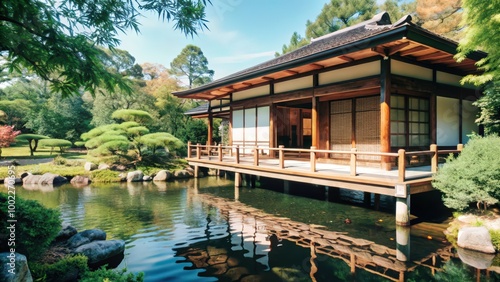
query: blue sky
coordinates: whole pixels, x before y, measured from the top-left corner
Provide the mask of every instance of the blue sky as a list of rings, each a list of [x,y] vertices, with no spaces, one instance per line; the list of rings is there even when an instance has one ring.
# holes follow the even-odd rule
[[[136,34],[130,31],[126,34],[119,37],[122,42],[119,48],[126,50],[136,58],[136,62],[140,64],[147,62],[161,64],[169,68],[171,62],[187,44],[192,44],[201,48],[208,60],[210,68],[215,71],[215,80],[235,72],[273,58],[276,51],[280,51],[283,44],[288,43],[292,34],[296,31],[303,35],[305,31],[305,24],[308,19],[314,20],[327,0],[212,0],[212,5],[206,8],[209,30],[205,30],[192,38],[184,36],[181,32],[173,29],[171,23],[164,23],[152,14],[140,19],[141,25],[141,34]]]

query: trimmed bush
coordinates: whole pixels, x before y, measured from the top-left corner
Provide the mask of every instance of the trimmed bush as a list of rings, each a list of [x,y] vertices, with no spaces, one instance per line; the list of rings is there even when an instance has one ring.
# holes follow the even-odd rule
[[[51,154],[52,152],[54,147],[58,147],[61,154],[63,152],[63,148],[71,147],[72,146],[72,142],[68,140],[62,139],[54,139],[50,138],[48,139],[43,139],[39,141],[39,146],[42,147],[50,147],[51,149]]]
[[[91,172],[90,174],[90,178],[92,182],[97,183],[103,183],[120,182],[121,178],[119,176],[120,172],[105,169],[103,170],[96,170]]]
[[[27,141],[29,145],[30,151],[30,155],[33,156],[38,146],[39,139],[40,140],[45,139],[49,139],[50,137],[42,135],[36,134],[21,134],[17,136],[15,140],[18,141]]]
[[[23,254],[29,259],[38,258],[45,250],[57,235],[61,228],[61,221],[59,215],[59,211],[42,206],[39,202],[32,200],[25,200],[15,197],[15,208],[14,219],[18,220],[15,226],[15,246],[8,246],[7,242],[1,242],[0,248],[15,248],[17,252]],[[12,195],[8,195],[4,193],[0,193],[0,218],[6,219],[10,218],[8,213],[10,201],[12,200]],[[3,219],[0,223],[0,228],[4,233],[11,224]]]
[[[119,109],[121,110],[117,110],[112,113],[112,118],[123,122],[128,122],[133,121],[138,123],[143,124],[151,122],[153,118],[150,113],[146,112],[147,111],[128,109]]]
[[[109,270],[102,266],[101,268],[95,271],[90,271],[85,273],[85,275],[78,281],[83,282],[108,281],[117,282],[140,282],[144,281],[144,273],[141,272],[137,274],[131,273],[126,273],[127,269],[115,270]]]
[[[80,276],[85,275],[89,271],[88,264],[88,258],[83,255],[77,255],[75,256],[68,256],[52,264],[30,263],[30,270],[35,281],[59,281],[72,278],[73,277],[67,277],[73,274]]]
[[[444,165],[434,177],[433,187],[443,192],[443,200],[445,205],[450,208],[458,210],[465,210],[471,207],[472,204],[476,204],[477,208],[485,208],[489,205],[497,203],[500,198],[500,137],[496,136],[483,137],[485,138],[477,137],[472,138],[457,158],[450,156]]]

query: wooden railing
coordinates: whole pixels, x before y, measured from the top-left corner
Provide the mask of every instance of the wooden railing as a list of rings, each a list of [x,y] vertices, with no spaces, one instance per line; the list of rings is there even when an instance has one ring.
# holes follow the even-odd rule
[[[431,168],[430,172],[436,173],[438,168],[439,156],[442,155],[457,154],[461,152],[463,148],[463,144],[458,144],[456,150],[438,150],[437,145],[432,144],[429,150],[421,151],[407,151],[401,148],[397,153],[385,152],[361,152],[354,148],[349,151],[328,150],[316,149],[314,146],[309,149],[291,148],[286,148],[281,145],[277,148],[253,146],[253,147],[228,146],[216,145],[204,145],[198,144],[194,145],[188,141],[188,154],[187,158],[193,158],[200,159],[204,156],[208,156],[209,161],[212,157],[222,163],[224,156],[234,157],[234,163],[239,164],[241,156],[253,156],[253,166],[259,166],[261,157],[266,155],[266,151],[271,156],[275,156],[276,151],[278,154],[278,166],[281,170],[285,168],[285,153],[295,153],[294,155],[308,154],[310,162],[310,172],[317,172],[317,164],[318,154],[339,154],[350,155],[350,176],[358,176],[357,170],[358,156],[374,156],[395,158],[398,169],[398,182],[406,182],[406,170],[408,158],[415,156],[429,156],[431,161]],[[245,154],[248,150],[252,154]]]

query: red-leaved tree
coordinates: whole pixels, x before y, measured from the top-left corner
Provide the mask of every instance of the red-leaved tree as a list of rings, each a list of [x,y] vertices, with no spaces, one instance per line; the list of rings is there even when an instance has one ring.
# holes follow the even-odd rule
[[[2,148],[10,147],[8,146],[15,141],[15,137],[21,133],[21,131],[16,131],[14,130],[14,126],[4,125],[5,126],[0,126],[0,158],[2,153]]]

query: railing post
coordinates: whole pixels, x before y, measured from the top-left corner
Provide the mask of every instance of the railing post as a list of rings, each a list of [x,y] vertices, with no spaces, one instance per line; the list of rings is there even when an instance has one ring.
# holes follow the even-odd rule
[[[200,143],[197,143],[196,148],[196,158],[199,159],[201,158],[201,150]]]
[[[279,145],[279,168],[282,169],[284,168],[284,153],[283,149],[284,147],[283,145]]]
[[[191,146],[191,141],[188,141],[187,144],[187,158],[191,158],[192,157]]]
[[[255,146],[254,149],[254,165],[257,166],[259,165],[259,159],[258,146]]]
[[[311,172],[316,172],[316,152],[313,150],[316,150],[316,148],[315,146],[311,146],[310,149],[311,149],[310,154],[310,160]]]
[[[464,145],[462,144],[458,144],[457,147],[457,151],[462,152]]]
[[[430,151],[434,152],[433,153],[431,160],[431,171],[432,173],[436,173],[437,172],[438,164],[439,155],[438,154],[438,148],[436,144],[431,144],[430,147]]]
[[[222,149],[222,144],[219,144],[218,147],[218,152],[219,162],[222,162],[223,158]]]
[[[357,174],[357,156],[356,151],[357,153],[357,148],[351,148],[350,165],[350,175],[352,176],[356,176]]]
[[[236,145],[236,153],[235,151],[236,155],[235,156],[236,164],[239,164],[240,162],[239,146],[240,145]]]
[[[403,149],[399,149],[398,152],[398,178],[399,182],[404,182],[405,180],[406,161],[405,150]]]

